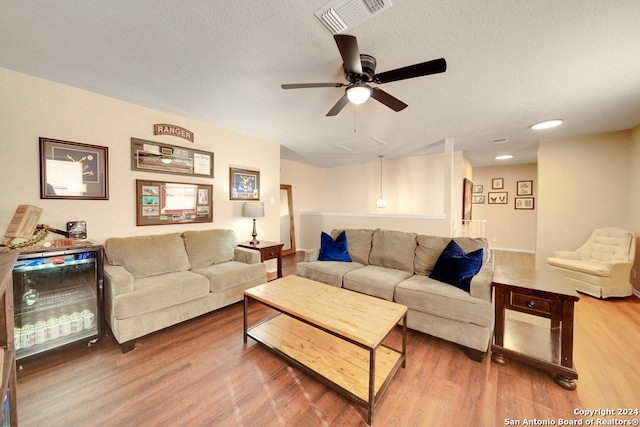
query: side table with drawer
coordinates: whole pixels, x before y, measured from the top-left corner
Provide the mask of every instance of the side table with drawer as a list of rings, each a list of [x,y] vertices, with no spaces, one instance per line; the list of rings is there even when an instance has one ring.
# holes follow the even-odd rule
[[[282,248],[285,244],[275,242],[261,241],[257,244],[253,244],[248,241],[238,243],[238,246],[245,248],[252,249],[260,251],[261,257],[261,262],[272,259],[277,259],[277,278],[281,278],[283,276],[282,271]]]
[[[508,357],[555,373],[554,382],[569,390],[575,390],[578,375],[573,365],[573,337],[574,303],[579,300],[579,296],[571,284],[560,274],[548,271],[506,267],[497,267],[494,273],[493,284],[495,291],[495,319],[494,342],[492,346],[492,362],[505,366]]]

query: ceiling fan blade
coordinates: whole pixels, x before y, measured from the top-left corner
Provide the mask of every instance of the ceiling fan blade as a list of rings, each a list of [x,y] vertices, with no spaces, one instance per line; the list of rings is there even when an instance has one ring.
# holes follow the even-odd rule
[[[350,35],[336,34],[334,38],[343,60],[345,71],[348,73],[363,75],[362,65],[356,37]]]
[[[326,115],[327,116],[336,116],[346,105],[349,101],[345,93],[331,109]]]
[[[418,77],[445,72],[447,68],[446,60],[443,58],[438,59],[425,62],[384,72],[374,75],[373,81],[380,84],[385,83]]]
[[[384,91],[378,88],[374,87],[372,90],[371,97],[397,112],[402,110],[408,106],[408,105],[401,101]]]
[[[342,83],[300,83],[298,84],[282,84],[281,87],[283,89],[289,89],[310,88],[333,87],[341,87],[346,85]]]

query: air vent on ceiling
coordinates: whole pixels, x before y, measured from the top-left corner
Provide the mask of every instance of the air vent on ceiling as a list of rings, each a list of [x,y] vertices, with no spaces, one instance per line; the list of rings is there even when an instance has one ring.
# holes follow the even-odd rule
[[[503,137],[501,138],[495,138],[491,140],[491,144],[503,144],[508,142],[508,137]]]
[[[382,11],[387,9],[392,6],[391,0],[334,0],[314,13],[322,23],[334,34],[338,34],[363,22],[371,18]]]

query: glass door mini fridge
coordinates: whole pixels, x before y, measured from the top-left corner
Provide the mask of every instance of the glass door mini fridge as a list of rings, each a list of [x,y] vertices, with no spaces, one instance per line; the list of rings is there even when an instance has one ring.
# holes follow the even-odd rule
[[[15,339],[16,361],[60,349],[68,345],[83,343],[90,344],[102,336],[103,272],[103,253],[102,246],[92,244],[88,246],[59,248],[53,248],[31,253],[21,253],[13,270]]]

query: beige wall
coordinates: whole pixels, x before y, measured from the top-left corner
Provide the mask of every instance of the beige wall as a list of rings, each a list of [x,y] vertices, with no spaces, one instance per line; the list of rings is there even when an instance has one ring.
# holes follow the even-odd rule
[[[637,229],[637,220],[630,221],[631,205],[630,200],[637,197],[638,192],[632,193],[632,182],[638,182],[638,169],[631,166],[638,163],[637,147],[632,144],[631,130],[546,141],[540,141],[538,160],[539,185],[536,264],[539,268],[545,266],[545,259],[552,255],[552,250],[574,249],[585,242],[594,228],[609,226]]]
[[[631,144],[630,151],[630,161],[629,198],[629,225],[632,230],[640,231],[640,125],[630,131]]]
[[[320,168],[282,159],[281,175],[282,183],[292,184],[296,227],[296,242],[299,249],[318,247],[320,232],[342,227],[347,228],[382,228],[440,235],[451,235],[451,217],[460,219],[462,210],[462,181],[471,171],[470,165],[461,152],[451,153],[383,161],[382,188],[387,207],[383,209],[376,208],[375,203],[380,191],[380,164],[378,159],[368,163],[330,168]]]
[[[478,167],[473,169],[473,185],[482,185],[482,193],[473,194],[476,196],[484,196],[484,204],[472,204],[472,218],[476,220],[486,220],[485,229],[485,235],[493,248],[534,252],[536,248],[536,229],[538,205],[537,164],[521,164],[489,167]],[[517,181],[533,181],[534,210],[515,210],[514,205],[517,194]],[[503,191],[508,193],[507,204],[489,204],[489,192]],[[492,178],[503,178],[504,189],[492,189]]]
[[[101,243],[108,237],[178,232],[188,229],[226,228],[235,230],[239,240],[251,239],[251,220],[240,217],[242,202],[229,200],[229,165],[238,166],[261,171],[261,198],[265,203],[266,217],[258,220],[258,234],[265,240],[279,240],[279,143],[259,139],[166,113],[145,108],[77,89],[0,68],[0,117],[2,132],[0,136],[0,149],[3,158],[0,173],[2,188],[0,203],[0,229],[5,230],[18,204],[35,205],[45,209],[40,222],[63,230],[69,220],[86,220],[89,240]],[[109,147],[109,200],[88,201],[40,199],[38,137],[44,137]],[[136,227],[135,179],[160,180],[214,184],[214,223]],[[185,176],[131,171],[130,164],[130,137],[214,151],[214,179],[194,178]],[[153,136],[152,126],[157,123],[168,123],[187,128],[195,134],[195,144],[170,136]]]

